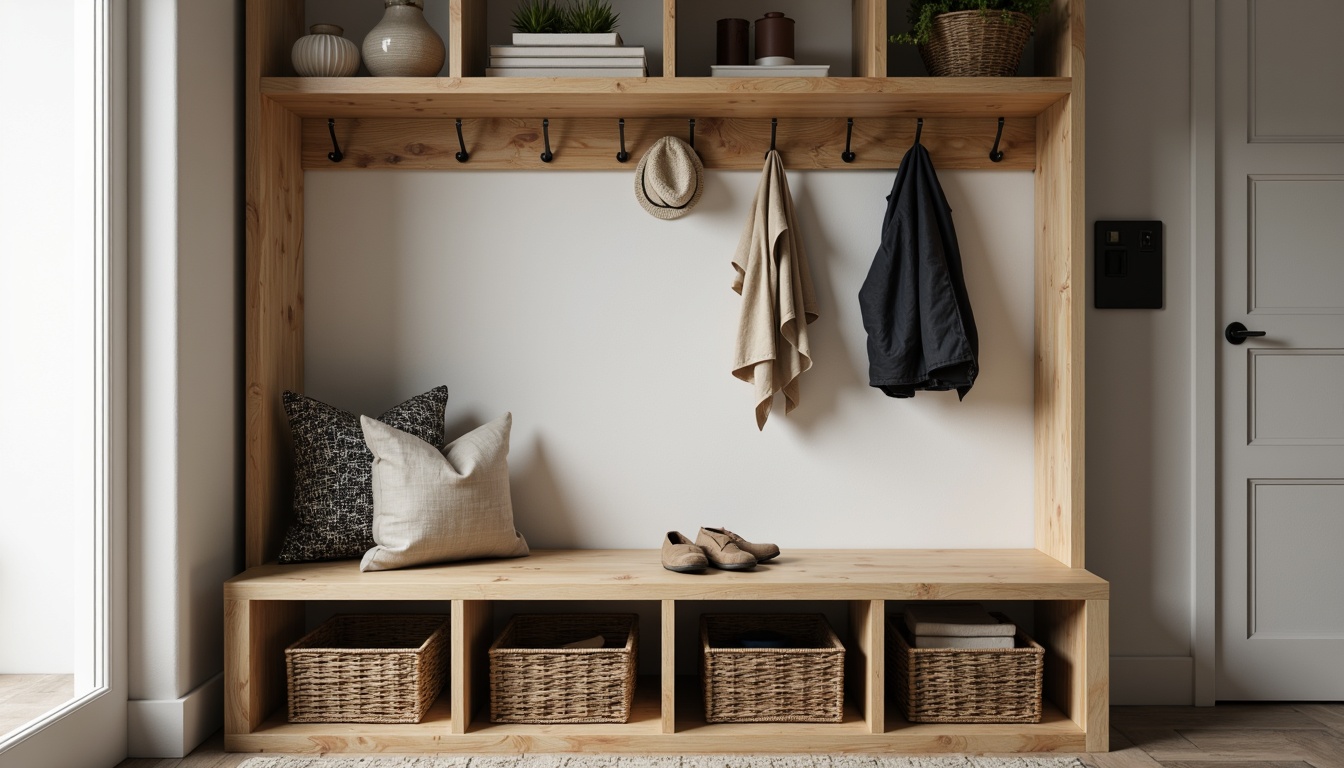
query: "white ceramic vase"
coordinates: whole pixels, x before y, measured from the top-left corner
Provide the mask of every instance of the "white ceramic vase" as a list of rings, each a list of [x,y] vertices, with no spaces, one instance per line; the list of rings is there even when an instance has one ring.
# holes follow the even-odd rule
[[[361,60],[358,49],[353,42],[342,37],[343,27],[331,24],[316,24],[310,27],[310,34],[297,39],[292,49],[291,56],[296,72],[303,77],[343,77],[355,75]]]
[[[425,77],[436,76],[444,65],[445,48],[442,40],[423,17],[423,0],[384,0],[385,11],[381,20],[364,39],[362,49],[365,64],[372,75],[382,77]]]

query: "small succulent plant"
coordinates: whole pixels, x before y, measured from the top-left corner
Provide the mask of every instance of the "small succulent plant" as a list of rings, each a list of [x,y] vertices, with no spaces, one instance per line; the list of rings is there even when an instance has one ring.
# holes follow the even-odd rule
[[[608,33],[614,31],[618,24],[619,14],[614,12],[610,3],[606,0],[572,0],[564,10],[565,21],[564,31],[574,33]]]
[[[524,0],[514,11],[512,17],[512,26],[516,31],[524,33],[556,33],[564,31],[566,16],[565,9],[561,8],[554,0]]]
[[[561,5],[554,0],[524,0],[512,14],[512,26],[516,31],[526,33],[606,33],[614,31],[618,24],[619,14],[613,11],[610,0],[571,0],[567,5]]]

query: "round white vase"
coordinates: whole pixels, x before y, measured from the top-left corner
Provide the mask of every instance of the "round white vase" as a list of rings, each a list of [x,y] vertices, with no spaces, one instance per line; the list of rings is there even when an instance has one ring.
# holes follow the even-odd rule
[[[358,49],[353,42],[342,37],[343,27],[331,24],[316,24],[310,27],[310,34],[299,38],[294,44],[291,54],[292,62],[298,75],[306,77],[342,77],[355,75],[361,61]]]
[[[436,76],[444,64],[445,48],[442,40],[423,17],[423,0],[384,0],[385,11],[381,20],[364,39],[362,49],[365,64],[372,75],[382,77],[425,77]]]

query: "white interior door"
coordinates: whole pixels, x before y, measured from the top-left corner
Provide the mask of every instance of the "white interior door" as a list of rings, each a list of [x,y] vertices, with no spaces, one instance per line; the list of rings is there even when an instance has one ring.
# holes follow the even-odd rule
[[[1337,37],[1344,24],[1344,3],[1332,0],[1230,0],[1218,3],[1218,215],[1219,332],[1235,321],[1264,334],[1237,345],[1219,340],[1218,667],[1216,694],[1219,700],[1344,700],[1344,383],[1344,84],[1344,64]]]

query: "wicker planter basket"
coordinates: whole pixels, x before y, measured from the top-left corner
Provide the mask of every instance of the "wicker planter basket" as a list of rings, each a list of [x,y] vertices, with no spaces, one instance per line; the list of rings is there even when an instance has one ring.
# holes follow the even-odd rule
[[[1042,695],[1043,647],[1019,631],[1015,639],[1016,647],[1009,649],[912,648],[900,615],[888,620],[889,661],[895,674],[896,702],[903,716],[910,722],[929,723],[1035,723],[1041,720]]]
[[[763,615],[706,615],[702,615],[700,624],[703,664],[702,681],[706,721],[711,723],[724,722],[841,722],[843,716],[845,648],[821,614]],[[768,630],[787,636],[794,648],[741,647],[737,638],[750,630]]]
[[[629,720],[635,685],[638,643],[638,618],[635,614],[535,615],[516,614],[489,649],[491,722],[504,723],[623,723]],[[601,633],[607,644],[601,648],[561,648],[565,644],[593,637]]]
[[[448,617],[440,615],[336,615],[285,650],[288,690],[288,721],[296,723],[420,723],[442,689],[447,678],[449,642]]]
[[[1025,13],[971,10],[939,14],[933,18],[929,42],[918,47],[930,76],[1012,76],[1016,73],[1023,50],[1032,32],[1033,20]]]

